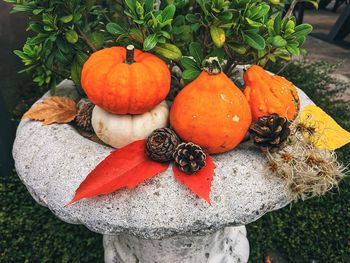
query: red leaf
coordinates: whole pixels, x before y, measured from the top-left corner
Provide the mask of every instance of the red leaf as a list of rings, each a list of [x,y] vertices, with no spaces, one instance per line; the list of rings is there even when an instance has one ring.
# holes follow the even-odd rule
[[[181,171],[173,164],[173,171],[176,178],[179,181],[199,196],[204,199],[210,204],[210,198],[211,186],[213,178],[215,165],[211,157],[207,153],[206,158],[206,166],[197,172],[191,175],[186,174]]]
[[[158,163],[148,159],[144,152],[145,140],[141,140],[132,143],[118,150],[114,151],[100,163],[96,167],[86,178],[77,189],[74,197],[66,206],[70,205],[84,198],[91,198],[100,195],[110,193],[125,187],[131,189],[133,188],[142,182],[153,177],[158,174],[167,170],[169,164]]]

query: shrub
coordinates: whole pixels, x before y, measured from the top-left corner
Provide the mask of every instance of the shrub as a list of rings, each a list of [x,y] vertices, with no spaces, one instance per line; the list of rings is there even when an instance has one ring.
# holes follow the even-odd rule
[[[296,25],[296,19],[288,13],[283,17],[284,5],[278,1],[248,0],[237,0],[233,1],[219,0],[168,0],[159,2],[154,0],[135,0],[103,1],[93,0],[83,1],[75,0],[71,1],[17,0],[5,0],[14,4],[13,12],[22,12],[27,14],[30,20],[28,29],[33,32],[33,36],[27,39],[22,51],[14,51],[23,61],[26,67],[24,71],[31,73],[34,81],[40,86],[48,85],[54,91],[57,82],[64,78],[71,78],[79,86],[82,65],[90,54],[95,51],[107,46],[133,44],[139,48],[156,54],[168,61],[172,61],[180,66],[184,70],[182,78],[188,81],[194,79],[200,72],[204,58],[211,56],[217,56],[223,61],[227,61],[225,68],[227,74],[236,64],[257,63],[264,65],[269,61],[275,62],[280,59],[289,59],[294,55],[298,55],[305,52],[302,47],[306,37],[312,30],[311,26],[307,24]],[[308,1],[316,5],[318,1]],[[298,1],[294,0],[292,6]]]

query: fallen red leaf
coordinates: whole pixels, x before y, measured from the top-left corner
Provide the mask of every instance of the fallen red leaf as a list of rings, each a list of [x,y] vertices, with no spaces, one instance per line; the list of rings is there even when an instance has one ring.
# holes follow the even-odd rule
[[[211,157],[207,153],[206,158],[206,165],[202,169],[195,173],[191,175],[186,174],[181,171],[173,164],[173,171],[176,179],[186,186],[200,197],[206,200],[210,205],[210,198],[211,186],[213,178],[215,165]]]
[[[74,197],[66,206],[70,205],[84,198],[91,198],[100,195],[110,193],[125,187],[131,189],[133,188],[142,182],[153,177],[158,174],[167,170],[169,163],[158,163],[148,159],[144,152],[145,140],[141,140],[132,143],[118,150],[114,151],[100,163],[96,167],[86,178],[77,189]]]

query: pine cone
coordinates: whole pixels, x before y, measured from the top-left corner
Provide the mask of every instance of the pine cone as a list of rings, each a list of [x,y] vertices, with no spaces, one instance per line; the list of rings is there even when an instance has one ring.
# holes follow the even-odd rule
[[[271,114],[273,115],[264,116],[253,122],[249,129],[254,144],[258,146],[264,152],[268,151],[275,152],[282,148],[285,142],[290,134],[290,123],[287,118],[281,117],[276,114]]]
[[[95,105],[88,100],[86,99],[82,99],[78,102],[77,106],[78,110],[75,120],[76,125],[83,130],[90,133],[93,133],[93,128],[91,122],[92,112]]]
[[[206,161],[205,163],[206,157],[206,156],[201,147],[193,143],[189,142],[190,143],[182,143],[178,145],[173,155],[174,159],[175,159],[174,164],[178,168],[185,173],[190,174],[192,174],[196,172],[206,165]]]
[[[149,158],[155,161],[160,162],[167,162],[173,159],[173,154],[176,148],[180,142],[179,138],[175,132],[169,128],[162,128],[154,131],[152,133],[148,138],[146,144],[145,148],[145,152]]]

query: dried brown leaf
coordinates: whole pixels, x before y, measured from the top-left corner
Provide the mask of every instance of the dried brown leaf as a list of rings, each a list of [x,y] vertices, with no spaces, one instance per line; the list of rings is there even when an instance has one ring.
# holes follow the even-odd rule
[[[77,112],[76,105],[75,101],[67,97],[53,96],[46,98],[42,101],[36,104],[24,114],[23,118],[27,118],[38,121],[42,121],[46,125],[57,123],[61,124],[62,123],[68,123],[75,119]]]

